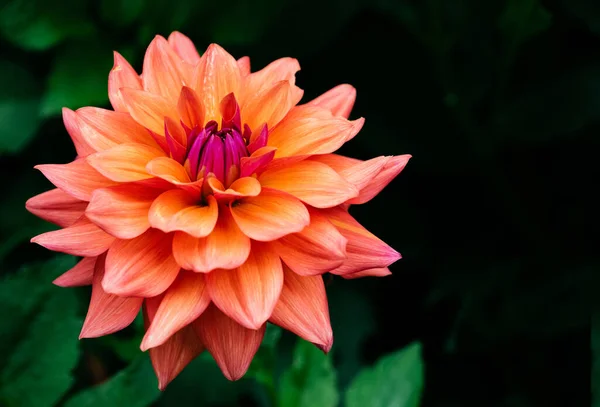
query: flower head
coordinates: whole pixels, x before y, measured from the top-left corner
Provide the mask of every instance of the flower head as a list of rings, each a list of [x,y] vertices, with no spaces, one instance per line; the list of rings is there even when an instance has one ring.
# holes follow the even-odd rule
[[[347,120],[355,98],[355,88],[344,84],[303,105],[297,105],[304,92],[295,85],[295,73],[300,69],[297,60],[285,57],[252,74],[248,57],[237,60],[213,43],[201,57],[188,37],[176,32],[167,40],[157,35],[146,52],[142,75],[138,75],[123,57],[115,52],[115,64],[109,75],[108,92],[114,111],[91,107],[63,111],[64,123],[75,145],[78,157],[71,163],[36,166],[57,188],[30,199],[26,207],[33,213],[63,228],[31,239],[46,248],[84,258],[54,282],[61,286],[93,285],[91,301],[80,337],[90,338],[110,334],[129,325],[142,308],[147,328],[140,348],[148,350],[162,389],[196,356],[207,348],[227,378],[234,381],[244,375],[263,337],[267,321],[274,323],[329,351],[333,340],[322,274],[327,272],[347,278],[389,275],[387,267],[401,256],[359,224],[348,212],[349,205],[367,203],[405,167],[410,155],[383,157],[362,161],[331,154],[360,131],[364,119]]]

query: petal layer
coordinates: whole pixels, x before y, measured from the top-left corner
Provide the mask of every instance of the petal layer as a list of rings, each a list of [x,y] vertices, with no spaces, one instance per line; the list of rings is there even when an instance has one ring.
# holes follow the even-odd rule
[[[84,212],[87,206],[87,202],[74,198],[61,190],[57,188],[43,193],[29,199],[26,203],[27,210],[33,214],[45,220],[53,223],[62,227],[67,227],[73,224]]]
[[[146,167],[149,162],[158,157],[164,156],[164,152],[157,147],[153,147],[142,144],[133,144],[121,144],[108,150],[96,153],[87,157],[88,163],[104,176],[116,182],[132,182],[152,178],[152,175],[147,172]]]
[[[359,196],[349,201],[350,204],[362,204],[368,202],[374,197],[398,175],[405,167],[412,155],[405,155],[389,157],[382,169],[370,182],[361,189]]]
[[[340,116],[348,119],[356,98],[356,89],[352,86],[347,84],[343,84],[335,87],[306,104],[308,105],[319,106],[328,109],[335,116]]]
[[[58,286],[63,287],[70,287],[92,285],[95,266],[97,257],[85,257],[72,268],[54,280],[53,283]]]
[[[151,206],[148,217],[152,227],[159,229],[165,232],[182,231],[198,238],[204,237],[210,234],[216,225],[219,214],[217,202],[213,196],[207,196],[207,205],[198,205],[198,199],[186,191],[179,189],[174,189],[165,192],[158,197]]]
[[[137,90],[141,90],[142,88],[141,78],[126,60],[116,51],[114,53],[114,64],[112,69],[109,74],[108,91],[110,101],[115,111],[128,112],[127,105],[124,101],[120,91],[121,88],[129,88]]]

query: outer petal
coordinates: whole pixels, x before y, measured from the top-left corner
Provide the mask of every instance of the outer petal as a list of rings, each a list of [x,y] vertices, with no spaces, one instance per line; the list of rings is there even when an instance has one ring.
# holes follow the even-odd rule
[[[348,274],[343,274],[342,277],[346,279],[352,279],[366,277],[384,277],[392,274],[388,267],[383,268],[378,268],[368,269]]]
[[[114,53],[114,65],[109,75],[108,86],[109,99],[115,111],[128,112],[127,105],[124,101],[120,92],[120,88],[129,88],[137,90],[141,90],[142,88],[141,78],[139,76],[131,66],[116,50]]]
[[[63,108],[62,113],[64,125],[72,140],[76,150],[79,157],[84,157],[95,152],[95,150],[87,143],[83,137],[79,123],[75,112],[67,108]]]
[[[134,119],[141,125],[159,135],[164,135],[164,117],[169,117],[178,122],[179,117],[176,105],[164,97],[140,90],[128,88],[122,88],[120,91],[124,102],[127,107],[128,111]]]
[[[111,245],[116,240],[93,223],[83,215],[79,220],[72,225],[66,228],[41,234],[31,239],[31,242],[36,243],[50,250],[71,254],[77,256],[90,257],[97,256],[105,252]]]
[[[197,333],[215,360],[225,376],[230,380],[238,380],[245,374],[253,358],[257,351],[264,336],[266,325],[257,330],[247,329],[225,315],[214,306],[210,306],[194,324]]]
[[[29,199],[26,203],[27,210],[37,216],[45,220],[63,227],[67,227],[73,224],[76,220],[80,218],[87,206],[87,202],[74,198],[57,188],[43,193]]]
[[[316,161],[327,165],[333,169],[345,179],[356,187],[359,191],[366,187],[381,171],[384,167],[389,159],[389,157],[382,156],[371,159],[372,160],[363,161],[335,154],[326,154],[309,157],[309,160]]]
[[[311,222],[308,211],[304,205],[294,197],[286,193],[263,187],[260,196],[244,198],[229,205],[231,212],[238,226],[246,236],[258,241],[270,241],[278,239],[288,234],[299,232]]]
[[[272,132],[269,136],[268,145],[277,147],[276,157],[283,157],[307,154],[326,154],[335,151],[359,132],[364,123],[364,119],[349,121],[341,117],[335,117],[327,110],[319,107],[303,105],[293,108],[283,121]]]
[[[87,159],[79,159],[67,164],[53,164],[39,165],[34,167],[42,172],[47,179],[59,188],[75,198],[85,201],[89,201],[92,193],[95,189],[111,186],[117,183],[103,176],[87,163]]]
[[[58,286],[63,287],[70,287],[92,285],[95,266],[97,257],[85,257],[72,268],[54,280],[53,283]]]
[[[265,122],[269,128],[275,127],[299,100],[292,91],[292,86],[289,81],[280,81],[270,88],[266,89],[257,95],[253,95],[253,103],[247,105],[242,111],[245,123],[249,125],[251,129],[256,129]]]
[[[317,162],[308,160],[304,160],[293,164],[283,168],[271,170],[268,169],[260,175],[259,180],[263,186],[286,192],[294,196],[312,206],[319,208],[324,208],[336,206],[358,195],[358,190],[351,184],[344,179],[330,167],[324,164]]]
[[[250,59],[247,55],[237,60],[237,64],[241,74],[243,77],[249,75],[251,72]]]
[[[318,97],[307,103],[307,105],[317,106],[325,108],[331,111],[334,116],[341,116],[348,119],[356,98],[356,89],[352,86],[347,84],[343,84],[335,87]]]
[[[171,254],[171,247],[172,237],[154,229],[150,229],[142,235],[132,240],[117,240],[109,250],[106,262],[106,274],[102,282],[104,290],[113,294],[127,296],[152,297],[162,293],[168,288],[178,275],[180,268]]]
[[[211,44],[207,49],[203,56],[194,73],[194,78],[191,85],[202,99],[206,112],[206,121],[211,120],[215,120],[219,123],[221,117],[219,107],[221,100],[227,95],[232,92],[237,95],[240,84],[241,78],[240,72],[235,59],[221,47],[215,44]]]
[[[284,80],[294,87],[295,81],[295,74],[300,70],[300,66],[297,60],[292,58],[281,58],[272,62],[261,70],[248,75],[244,80],[244,84],[240,104],[243,109],[257,103],[253,100],[256,95],[264,92],[271,88],[277,83]],[[249,59],[248,62],[248,74],[250,70],[249,67]]]
[[[300,232],[288,235],[273,243],[274,250],[291,270],[301,275],[315,275],[324,273],[340,266],[346,258],[346,250],[347,240],[328,219],[317,211],[311,209],[310,214],[311,223]]]
[[[354,218],[342,209],[336,208],[325,212],[331,221],[348,240],[346,250],[348,259],[339,267],[329,272],[341,275],[358,272],[366,269],[383,268],[388,266],[401,258],[401,255],[358,223]]]
[[[366,203],[374,197],[398,175],[403,170],[411,156],[407,154],[405,155],[389,157],[381,171],[365,186],[361,190],[359,196],[349,201],[350,204],[359,204]]]
[[[296,334],[306,340],[316,344],[325,352],[329,352],[333,343],[333,335],[330,322],[327,298],[322,276],[300,276],[284,266],[284,285],[279,300],[269,321]]]
[[[160,390],[164,390],[167,386],[183,369],[188,364],[203,351],[204,347],[192,326],[187,326],[176,333],[172,336],[163,344],[149,350],[150,357],[158,380]],[[149,326],[152,321],[161,301],[161,296],[150,298],[145,300],[144,313],[146,326]]]
[[[105,231],[114,236],[121,239],[132,239],[144,233],[150,226],[148,219],[148,212],[154,200],[163,190],[145,187],[131,183],[107,188],[98,189],[93,193],[92,198],[86,212],[86,216]]]
[[[198,318],[210,303],[210,297],[207,291],[203,275],[187,271],[182,271],[174,282],[165,293],[162,299],[150,326],[147,330],[141,345],[143,351],[163,344],[178,331],[185,327]]]
[[[281,262],[277,253],[260,244],[253,243],[251,253],[246,262],[235,270],[215,270],[207,275],[207,285],[212,301],[227,315],[245,327],[252,329],[259,329],[268,320],[279,297],[283,284],[283,274]]]
[[[105,256],[101,256],[96,263],[93,281],[91,299],[87,315],[82,330],[80,334],[80,338],[90,338],[102,336],[118,331],[130,325],[138,313],[141,307],[143,299],[132,297],[123,297],[109,294],[104,291],[101,283],[104,275],[104,262]]]
[[[168,43],[172,48],[179,56],[182,59],[188,63],[195,65],[201,60],[200,56],[196,48],[190,38],[179,32],[175,31],[170,34],[168,38]]]
[[[196,197],[183,190],[177,189],[173,189],[162,194],[155,200],[151,207],[148,215],[150,223],[153,227],[161,230],[165,232],[182,231],[198,238],[204,237],[210,234],[213,230],[217,222],[218,216],[218,206],[215,198],[212,196],[207,196],[207,205],[197,205],[197,201]]]
[[[89,164],[104,176],[116,182],[129,182],[142,180],[152,178],[146,169],[147,164],[155,158],[164,156],[164,152],[157,147],[153,147],[142,144],[122,144],[107,150],[96,153],[87,157]]]
[[[249,256],[251,246],[250,239],[241,232],[227,209],[222,209],[214,229],[211,234],[204,238],[197,239],[185,233],[180,232],[176,233],[173,242],[173,255],[182,268],[203,273],[207,273],[217,268],[226,269],[233,269],[243,264]]]

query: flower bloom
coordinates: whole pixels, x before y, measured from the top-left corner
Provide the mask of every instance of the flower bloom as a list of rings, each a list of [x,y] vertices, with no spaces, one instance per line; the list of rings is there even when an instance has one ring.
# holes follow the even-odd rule
[[[188,37],[176,32],[167,39],[157,36],[148,47],[140,76],[118,52],[108,80],[109,99],[115,111],[91,107],[63,111],[63,120],[76,148],[77,158],[69,164],[50,164],[36,166],[57,188],[31,198],[25,206],[34,214],[63,228],[39,235],[31,240],[49,249],[82,257],[81,262],[54,281],[60,286],[92,285],[91,300],[80,338],[91,338],[109,334],[127,327],[142,308],[147,328],[140,349],[148,350],[162,390],[201,351],[207,348],[227,378],[235,381],[244,375],[263,338],[267,321],[291,331],[327,352],[332,346],[333,338],[322,274],[327,272],[347,278],[389,275],[388,266],[400,258],[400,254],[362,227],[348,212],[350,204],[362,204],[376,196],[404,167],[411,156],[384,156],[363,162],[332,153],[358,133],[365,120],[347,120],[356,97],[355,88],[342,84],[308,103],[297,106],[304,92],[295,85],[295,74],[300,68],[296,59],[282,58],[251,74],[249,58],[236,59],[213,43],[201,57]]]

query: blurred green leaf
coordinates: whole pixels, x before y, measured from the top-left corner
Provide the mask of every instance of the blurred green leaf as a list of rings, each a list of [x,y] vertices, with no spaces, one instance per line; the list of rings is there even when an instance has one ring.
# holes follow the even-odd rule
[[[421,344],[416,342],[399,351],[381,358],[374,367],[364,369],[354,380],[347,390],[345,397],[346,407],[415,407],[419,406],[423,387],[424,378],[423,363],[421,357]]]
[[[107,335],[98,339],[112,349],[121,359],[127,362],[130,362],[140,356],[140,344],[145,333],[143,313],[139,313],[132,324],[126,329],[133,330],[133,335],[125,338],[115,335]]]
[[[335,407],[338,403],[339,397],[336,385],[336,373],[332,366],[331,358],[311,343],[298,339],[294,352],[292,364],[282,377],[278,393],[278,406],[283,407]]]
[[[77,314],[77,300],[73,291],[52,287],[41,274],[57,267],[62,271],[67,262],[67,258],[60,258],[47,263],[42,267],[33,267],[29,270],[20,273],[12,279],[7,279],[0,284],[3,314],[7,312],[6,316],[13,320],[12,324],[3,321],[4,329],[12,327],[16,329],[25,325],[26,329],[21,336],[22,340],[11,349],[9,357],[2,369],[0,395],[1,405],[9,407],[14,406],[23,407],[52,406],[67,392],[74,380],[71,372],[76,365],[79,357],[79,349],[78,334],[81,328],[81,319]],[[25,317],[37,308],[35,316]],[[47,290],[49,295],[44,297],[42,293]],[[17,315],[21,315],[24,319],[16,320]],[[2,343],[7,339],[2,335]]]
[[[499,19],[498,24],[500,29],[512,45],[516,46],[534,36],[547,29],[552,24],[552,16],[548,10],[537,0],[507,0],[505,8]]]
[[[101,0],[100,5],[100,13],[104,21],[119,26],[126,26],[131,24],[139,18],[147,3],[143,0]]]
[[[90,44],[86,43],[71,45],[61,50],[56,57],[49,78],[46,92],[43,98],[41,109],[41,114],[45,117],[61,113],[62,106],[74,109],[89,105],[100,106],[108,102],[107,79],[113,62],[111,50],[102,44]]]
[[[92,34],[95,30],[89,19],[85,18],[86,3],[75,0],[52,1],[34,0],[9,0],[7,4],[3,6],[0,15],[0,31],[5,38],[16,45],[29,50],[41,51],[54,46],[66,38],[72,36],[82,37]]]
[[[107,381],[92,388],[84,390],[76,394],[65,403],[65,407],[101,407],[112,406],[143,407],[148,406],[158,399],[161,393],[158,389],[156,378],[148,355],[145,354],[140,356],[126,368],[115,375]]]
[[[25,68],[7,60],[0,60],[0,88],[2,92],[0,96],[0,153],[16,153],[23,149],[35,134],[40,124],[39,111],[39,91],[36,85],[37,81],[34,75]]]

